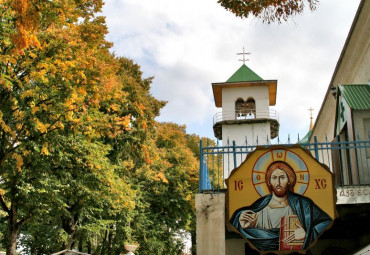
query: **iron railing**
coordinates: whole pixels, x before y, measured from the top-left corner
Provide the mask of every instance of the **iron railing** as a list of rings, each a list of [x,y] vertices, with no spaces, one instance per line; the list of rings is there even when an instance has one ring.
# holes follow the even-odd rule
[[[337,188],[342,187],[365,186],[370,186],[370,139],[365,141],[340,141],[339,137],[332,142],[327,141],[323,142],[318,142],[315,136],[313,143],[301,143],[300,145],[311,152],[312,155],[321,163],[326,164],[335,175],[335,184]],[[222,191],[226,188],[225,184],[225,180],[233,169],[239,166],[244,160],[248,154],[256,149],[257,145],[250,145],[237,146],[234,142],[226,146],[208,146],[204,147],[201,140],[200,145],[200,161],[199,192],[201,193],[205,191],[216,192]],[[293,146],[289,143],[287,144],[278,144],[282,146]],[[267,145],[258,145],[264,147],[269,146],[274,144]]]
[[[246,110],[224,111],[216,113],[213,118],[213,124],[215,124],[222,121],[234,120],[238,120],[259,119],[274,119],[278,121],[279,120],[279,116],[277,111],[273,110],[263,110],[250,109]]]

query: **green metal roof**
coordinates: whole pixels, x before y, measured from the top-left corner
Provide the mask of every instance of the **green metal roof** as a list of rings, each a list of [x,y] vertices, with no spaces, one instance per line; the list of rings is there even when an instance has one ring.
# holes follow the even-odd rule
[[[299,141],[297,142],[300,144],[304,144],[309,143],[309,139],[312,133],[312,130],[311,130]]]
[[[264,80],[254,72],[244,64],[225,82],[238,82],[255,81],[259,81]]]
[[[339,88],[341,92],[348,104],[351,109],[358,110],[370,109],[370,85],[368,84],[355,84],[351,85],[340,85]]]

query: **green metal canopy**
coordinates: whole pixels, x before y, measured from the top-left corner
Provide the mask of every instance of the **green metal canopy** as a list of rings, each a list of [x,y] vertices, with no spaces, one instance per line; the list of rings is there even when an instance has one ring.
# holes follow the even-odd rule
[[[255,81],[259,81],[263,80],[262,78],[249,68],[244,64],[225,82],[238,82]]]
[[[340,85],[339,87],[340,91],[344,97],[348,104],[351,109],[357,110],[361,110],[370,109],[370,85],[368,84],[355,84],[351,85]]]

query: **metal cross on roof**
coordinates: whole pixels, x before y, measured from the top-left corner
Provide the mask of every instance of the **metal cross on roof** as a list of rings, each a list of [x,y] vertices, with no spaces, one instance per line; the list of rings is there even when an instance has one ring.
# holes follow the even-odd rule
[[[309,130],[311,131],[313,128],[313,114],[312,114],[314,109],[311,107],[308,109],[310,112],[310,126]]]
[[[310,119],[314,118],[313,117],[312,114],[313,116],[313,110],[315,110],[311,107],[307,110],[310,111]]]
[[[245,52],[245,48],[243,46],[243,52],[241,53],[235,53],[238,55],[243,55],[243,59],[239,59],[239,61],[243,61],[243,64],[246,64],[244,63],[250,59],[246,59],[245,56],[245,55],[249,55],[252,53]]]

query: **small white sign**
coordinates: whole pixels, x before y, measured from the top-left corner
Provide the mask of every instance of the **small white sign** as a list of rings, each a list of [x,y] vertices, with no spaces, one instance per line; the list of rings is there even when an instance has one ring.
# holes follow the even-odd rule
[[[366,203],[370,203],[370,187],[366,186],[368,187],[343,187],[337,188],[337,203],[335,204],[351,204]]]

